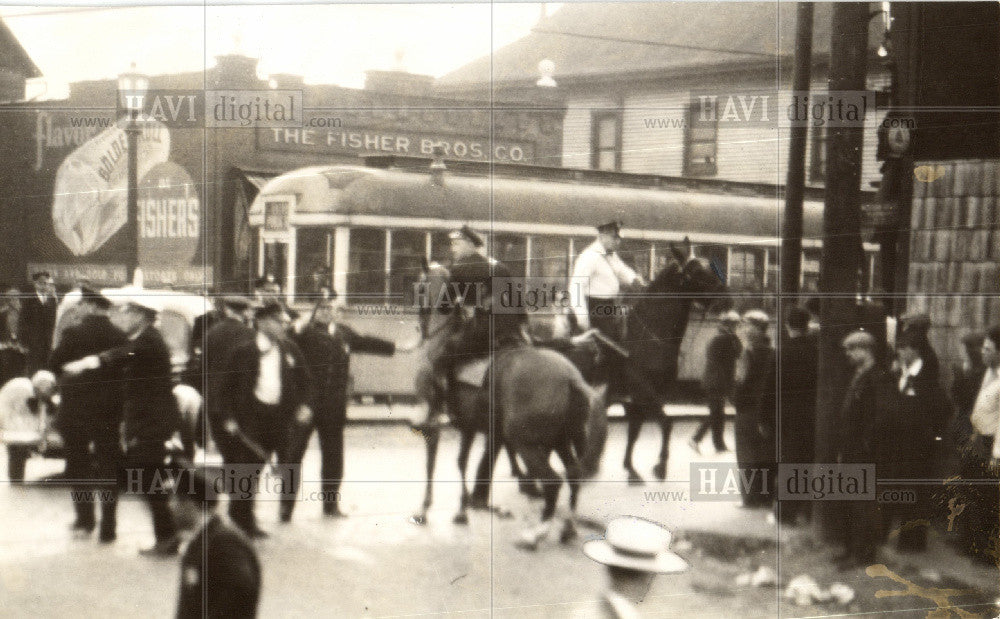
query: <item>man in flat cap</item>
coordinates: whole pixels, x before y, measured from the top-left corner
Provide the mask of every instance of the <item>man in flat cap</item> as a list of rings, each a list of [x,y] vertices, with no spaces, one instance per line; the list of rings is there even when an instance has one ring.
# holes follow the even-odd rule
[[[27,370],[29,374],[45,368],[51,349],[58,305],[58,300],[52,278],[47,271],[39,271],[32,274],[33,293],[24,296],[19,322],[19,330],[21,341],[27,349]]]
[[[254,512],[254,499],[260,471],[275,453],[281,461],[286,463],[290,437],[294,424],[304,425],[312,422],[312,412],[308,404],[311,398],[312,378],[306,361],[299,347],[286,337],[286,328],[290,321],[283,306],[274,300],[255,310],[256,334],[252,340],[242,343],[232,351],[222,379],[222,429],[231,436],[229,443],[230,460],[241,465],[247,465],[241,476],[249,480],[249,492],[241,490],[230,495],[229,515],[251,538],[266,538],[268,534],[258,527]],[[291,467],[287,467],[287,474],[299,474]]]
[[[181,419],[177,401],[173,393],[173,376],[170,351],[161,334],[154,326],[160,309],[157,297],[137,288],[117,300],[113,321],[125,334],[128,340],[125,344],[63,365],[64,372],[71,375],[101,368],[121,372],[123,392],[123,438],[126,450],[124,481],[127,491],[142,494],[151,512],[156,543],[151,548],[140,551],[144,556],[163,557],[176,555],[179,547],[176,524],[169,503],[170,494],[163,482],[169,475],[165,467],[172,444],[179,443]]]
[[[123,402],[120,387],[122,376],[119,368],[107,365],[75,375],[63,373],[63,364],[124,345],[127,341],[125,335],[111,323],[107,313],[111,303],[106,297],[84,285],[75,307],[79,323],[66,328],[49,359],[49,368],[60,380],[61,403],[58,426],[65,445],[66,477],[73,482],[72,493],[76,515],[72,528],[77,536],[89,536],[96,526],[94,491],[99,491],[102,503],[99,540],[105,544],[116,539],[117,474],[122,460],[119,431]]]

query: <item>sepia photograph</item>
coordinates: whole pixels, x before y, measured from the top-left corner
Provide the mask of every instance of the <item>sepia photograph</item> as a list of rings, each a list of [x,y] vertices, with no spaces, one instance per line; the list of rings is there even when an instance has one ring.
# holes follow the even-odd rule
[[[1000,618],[1000,2],[584,1],[560,3],[483,1],[260,3],[207,0],[21,4],[0,0],[0,445],[0,616],[165,618],[417,617],[753,619],[859,617]]]

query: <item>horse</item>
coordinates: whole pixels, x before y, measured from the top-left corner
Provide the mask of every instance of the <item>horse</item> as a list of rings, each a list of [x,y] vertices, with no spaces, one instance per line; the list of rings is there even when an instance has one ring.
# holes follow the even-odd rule
[[[626,334],[621,343],[629,355],[626,361],[626,390],[632,399],[624,405],[627,424],[627,443],[623,463],[631,486],[645,483],[633,466],[632,453],[644,422],[648,419],[658,419],[661,429],[661,447],[657,464],[653,468],[653,475],[661,481],[665,479],[673,420],[662,411],[670,388],[676,383],[680,348],[687,326],[692,306],[698,300],[706,309],[724,299],[727,288],[705,260],[695,257],[691,251],[689,239],[685,238],[682,247],[670,244],[673,260],[664,267],[641,294],[626,315]]]
[[[577,536],[575,522],[577,502],[582,481],[596,474],[606,438],[608,422],[605,403],[607,384],[592,390],[576,366],[562,354],[549,349],[524,346],[518,349],[502,351],[495,358],[496,401],[505,444],[524,460],[528,475],[542,483],[544,502],[540,525],[524,530],[516,545],[527,550],[535,550],[541,541],[551,533],[559,492],[563,481],[548,462],[554,450],[564,465],[566,481],[570,489],[569,503],[570,511],[560,534],[560,541],[567,544]]]
[[[418,397],[427,404],[431,415],[436,415],[447,405],[453,425],[458,429],[460,437],[458,464],[462,484],[460,507],[453,520],[456,524],[468,524],[467,508],[488,509],[493,466],[503,444],[495,415],[491,415],[489,389],[456,380],[451,380],[445,393],[433,372],[431,360],[442,354],[450,339],[462,326],[462,313],[456,310],[445,312],[440,311],[434,302],[446,295],[449,276],[447,268],[439,264],[425,262],[422,266],[422,274],[419,289],[421,297],[418,312],[422,338],[415,387]],[[421,511],[409,519],[416,524],[426,524],[428,511],[433,502],[433,480],[441,428],[431,427],[422,430],[426,447],[426,482],[424,499]],[[478,466],[472,495],[467,490],[465,478],[472,445],[477,434],[486,436],[486,448]],[[541,496],[541,491],[535,487],[535,482],[522,471],[513,452],[507,449],[512,474],[518,479],[519,491],[530,496]]]

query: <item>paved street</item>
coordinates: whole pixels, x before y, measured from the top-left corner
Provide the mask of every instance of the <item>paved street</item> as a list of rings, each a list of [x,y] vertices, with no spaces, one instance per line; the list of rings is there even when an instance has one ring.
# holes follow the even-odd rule
[[[514,548],[512,542],[523,527],[538,516],[538,505],[519,496],[503,458],[495,487],[500,505],[513,513],[509,520],[474,511],[466,528],[450,522],[458,503],[455,461],[457,442],[454,433],[446,433],[440,454],[435,507],[425,528],[406,521],[422,500],[423,443],[419,436],[400,425],[352,425],[347,432],[347,481],[342,492],[348,519],[323,520],[318,503],[300,502],[292,525],[277,524],[277,502],[261,502],[257,512],[273,537],[259,544],[264,570],[261,616],[386,616],[458,613],[479,616],[547,616],[568,614],[583,601],[595,599],[603,584],[602,568],[584,557],[577,543],[563,547],[553,540],[534,555]],[[177,562],[139,558],[136,550],[152,542],[149,520],[143,504],[130,498],[121,505],[118,543],[106,549],[93,541],[73,541],[67,528],[73,516],[65,488],[0,487],[0,520],[8,524],[0,534],[0,570],[4,608],[17,610],[14,616],[56,616],[71,612],[88,616],[167,616],[173,612],[179,576]],[[673,527],[692,518],[705,518],[705,511],[693,512],[690,503],[659,497],[648,501],[644,491],[686,491],[688,449],[684,444],[694,423],[682,422],[675,430],[669,483],[628,488],[619,464],[624,444],[624,425],[613,424],[600,479],[583,489],[580,515],[599,522],[626,512],[658,519]],[[651,594],[663,616],[712,616],[717,611],[689,588],[689,575],[659,578]],[[658,449],[658,429],[648,424],[637,448],[637,467],[649,472]],[[313,447],[305,460],[305,481],[318,479],[318,451]],[[58,461],[29,462],[30,478],[59,468]],[[774,609],[761,608],[760,616],[774,616]],[[734,508],[730,505],[718,511],[720,517]],[[583,526],[582,535],[599,532]],[[315,484],[304,483],[303,495]]]

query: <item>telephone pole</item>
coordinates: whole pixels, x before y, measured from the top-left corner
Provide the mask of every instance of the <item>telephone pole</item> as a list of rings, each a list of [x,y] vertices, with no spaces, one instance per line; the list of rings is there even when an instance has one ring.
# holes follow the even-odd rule
[[[856,299],[862,255],[860,231],[860,183],[864,127],[863,119],[858,122],[836,122],[827,127],[825,204],[823,222],[823,246],[819,287],[822,295],[821,303],[816,438],[816,463],[834,463],[839,411],[850,376],[850,370],[840,344],[844,337],[856,328],[861,319]],[[861,96],[866,89],[866,65],[870,4],[858,2],[834,3],[832,12],[829,90],[836,98]],[[818,533],[825,538],[835,537],[844,521],[838,515],[838,502],[816,501],[814,509]]]

